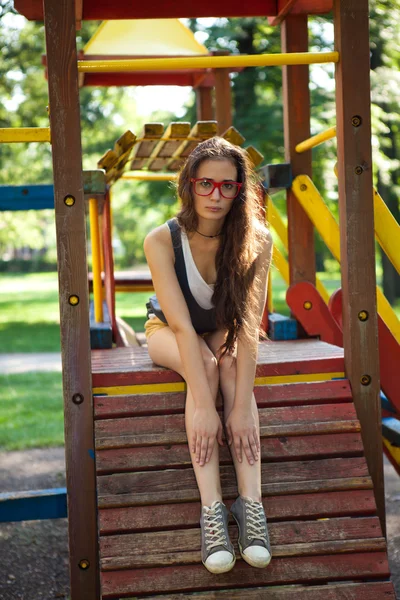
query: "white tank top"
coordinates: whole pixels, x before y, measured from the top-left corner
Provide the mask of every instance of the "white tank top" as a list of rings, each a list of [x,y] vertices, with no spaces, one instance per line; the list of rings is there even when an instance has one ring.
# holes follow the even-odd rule
[[[214,307],[214,304],[210,301],[214,291],[214,284],[208,284],[201,275],[194,261],[190,247],[189,241],[185,232],[181,229],[182,246],[185,264],[190,291],[199,305],[204,309],[210,309]]]

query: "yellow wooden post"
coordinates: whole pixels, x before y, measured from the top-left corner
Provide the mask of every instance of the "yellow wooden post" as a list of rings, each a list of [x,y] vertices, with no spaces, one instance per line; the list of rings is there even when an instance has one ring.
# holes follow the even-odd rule
[[[273,313],[273,295],[272,274],[272,270],[270,267],[267,285],[267,306],[269,314]],[[270,215],[271,199],[268,193],[265,196],[265,211],[266,225],[269,226],[270,220]]]
[[[19,143],[42,142],[51,142],[50,132],[50,128],[42,128],[34,127],[32,128],[0,128],[0,143]]]
[[[97,198],[90,198],[89,203],[90,228],[91,234],[92,261],[93,279],[94,309],[95,322],[98,323],[103,322],[103,299],[101,273],[101,259],[100,244],[99,221]]]

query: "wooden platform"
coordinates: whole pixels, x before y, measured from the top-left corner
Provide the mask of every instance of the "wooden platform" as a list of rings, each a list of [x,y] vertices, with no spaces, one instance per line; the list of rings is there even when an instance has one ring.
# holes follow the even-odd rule
[[[386,548],[376,510],[372,483],[364,457],[359,424],[347,380],[330,377],[343,371],[342,349],[316,341],[261,343],[255,391],[260,413],[263,499],[269,525],[273,559],[267,569],[254,569],[239,559],[231,572],[218,576],[210,574],[201,564],[199,519],[200,509],[199,494],[191,465],[184,426],[184,383],[176,373],[153,366],[144,348],[128,348],[93,352],[93,384],[97,394],[94,398],[99,540],[100,544],[102,599],[129,598],[223,600],[287,599],[327,600],[339,598],[357,600],[395,599],[390,579]],[[223,496],[228,508],[237,495],[235,476],[229,452],[225,444],[220,453]],[[293,383],[282,383],[280,379],[298,376],[311,380]],[[177,390],[157,391],[157,385],[182,386]],[[236,548],[237,530],[231,523],[231,538]]]

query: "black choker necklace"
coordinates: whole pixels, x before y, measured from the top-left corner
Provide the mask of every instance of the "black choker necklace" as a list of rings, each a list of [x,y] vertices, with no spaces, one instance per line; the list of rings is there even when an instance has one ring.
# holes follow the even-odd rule
[[[197,234],[198,233],[204,237],[210,238],[214,238],[220,236],[221,234],[222,233],[211,236],[203,234],[196,230]]]

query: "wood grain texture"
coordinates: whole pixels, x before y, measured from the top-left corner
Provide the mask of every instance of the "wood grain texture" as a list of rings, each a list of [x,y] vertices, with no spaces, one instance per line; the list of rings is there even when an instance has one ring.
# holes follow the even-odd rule
[[[343,301],[343,330],[346,372],[350,380],[355,404],[361,424],[365,452],[374,484],[377,504],[382,526],[385,531],[385,510],[382,451],[378,338],[376,303],[375,253],[371,142],[370,93],[369,69],[370,65],[368,0],[336,0],[334,4],[335,32],[335,50],[339,52],[341,59],[336,66],[336,92],[338,171],[340,231]],[[359,311],[368,311],[369,319],[363,322],[358,319]],[[370,385],[362,385],[361,378],[366,374],[370,379]],[[355,127],[352,120],[354,116],[361,117],[361,124]]]
[[[76,43],[75,36],[75,8],[73,0],[62,0],[55,2],[45,0],[44,5],[50,111],[53,163],[58,266],[59,274],[59,288],[64,407],[66,470],[68,509],[71,596],[77,600],[94,600],[99,598],[99,583],[97,539],[97,521],[95,467],[93,444],[93,415],[91,379],[89,321],[89,305],[87,277],[85,218],[83,188]],[[74,206],[67,206],[63,200],[68,194],[75,198]],[[86,570],[79,569],[79,561],[88,560],[91,566]],[[73,306],[68,303],[71,295],[78,295],[79,303]],[[81,394],[84,402],[76,404],[72,401],[74,394]]]
[[[201,86],[196,88],[195,92],[196,96],[196,102],[197,120],[201,121],[214,120],[214,110],[213,106],[212,89],[209,87],[205,87]]]
[[[269,522],[282,520],[289,521],[297,519],[309,519],[371,515],[377,514],[373,491],[370,489],[307,493],[291,495],[268,496],[263,498],[263,504]],[[101,535],[115,534],[122,532],[146,531],[153,530],[156,524],[158,530],[183,529],[199,525],[200,501],[187,503],[175,504],[167,504],[103,509],[99,511],[99,526]],[[226,505],[229,509],[234,500],[226,499]]]
[[[103,598],[108,598],[116,594],[127,594],[133,590],[138,595],[158,591],[166,593],[172,591],[187,592],[208,589],[236,588],[261,585],[265,586],[291,583],[341,581],[385,577],[389,576],[388,561],[384,552],[368,552],[353,554],[281,558],[273,559],[267,569],[254,569],[242,561],[238,561],[233,571],[216,576],[207,572],[203,565],[194,565],[102,572],[102,584]]]
[[[219,135],[225,132],[228,128],[232,126],[232,98],[230,82],[229,69],[214,69],[215,85],[215,105],[216,119],[218,123],[218,131]]]
[[[268,600],[338,600],[339,598],[349,600],[375,600],[378,598],[381,600],[395,600],[393,585],[389,582],[370,582],[366,583],[346,583],[309,586],[305,587],[300,585],[268,587]],[[147,596],[147,600],[260,600],[264,592],[262,588],[244,589],[238,589],[198,592],[190,593],[186,592],[182,594],[178,593],[166,594],[154,596]]]
[[[286,161],[291,163],[293,178],[302,173],[311,176],[312,172],[311,163],[311,151],[300,154],[296,153],[295,146],[300,142],[310,137],[310,104],[309,81],[309,68],[306,64],[295,66],[284,66],[282,71],[283,81],[284,123],[285,157]],[[290,189],[287,193],[288,236],[289,252],[289,269],[290,283],[296,283],[300,281],[309,281],[315,285],[315,270],[314,231],[312,223]],[[281,40],[282,52],[308,52],[308,38],[307,15],[296,15],[288,14],[281,26]]]
[[[319,373],[342,372],[344,367],[343,354],[343,349],[325,343],[318,340],[297,340],[282,342],[263,342],[259,343],[256,377],[295,375],[299,373]],[[142,347],[118,348],[110,350],[98,350],[92,351],[92,361],[93,387],[155,383],[183,382],[182,378],[175,372],[155,365],[149,357],[147,349]]]
[[[377,516],[357,519],[342,518],[314,521],[295,521],[284,523],[271,523],[268,528],[273,558],[281,557],[347,553],[349,552],[385,550],[385,543]],[[101,570],[107,570],[135,568],[154,566],[201,563],[201,538],[200,527],[179,531],[160,531],[120,535],[102,536],[100,540]],[[235,524],[229,527],[229,535],[239,559],[240,555],[237,543],[238,529]]]
[[[105,293],[108,310],[111,321],[114,342],[118,340],[118,330],[116,318],[115,295],[114,266],[112,239],[111,211],[110,198],[110,191],[107,190],[104,203],[102,224],[103,228],[103,233],[102,237],[104,246],[103,245],[104,255],[104,264],[105,270],[104,277]]]

